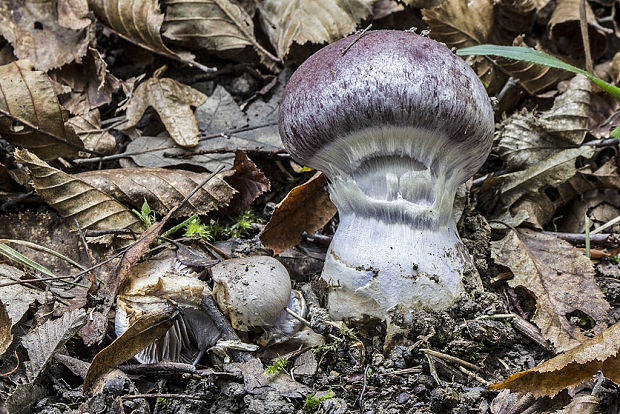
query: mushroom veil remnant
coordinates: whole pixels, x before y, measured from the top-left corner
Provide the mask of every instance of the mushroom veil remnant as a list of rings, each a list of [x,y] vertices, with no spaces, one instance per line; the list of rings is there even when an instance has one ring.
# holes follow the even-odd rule
[[[322,276],[332,287],[327,298],[331,316],[340,319],[359,319],[370,316],[386,319],[389,310],[399,304],[408,309],[426,307],[439,310],[450,307],[463,290],[462,278],[465,264],[471,260],[457,233],[451,213],[456,189],[476,172],[484,162],[490,150],[494,125],[492,108],[485,89],[469,66],[442,44],[410,32],[381,30],[348,37],[326,46],[308,59],[296,70],[287,85],[280,105],[279,128],[285,147],[298,162],[324,172],[329,180],[330,197],[338,209],[340,222],[328,251]]]

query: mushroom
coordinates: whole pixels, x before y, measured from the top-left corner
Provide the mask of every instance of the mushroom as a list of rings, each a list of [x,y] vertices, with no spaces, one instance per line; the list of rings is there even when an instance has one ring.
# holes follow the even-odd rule
[[[411,309],[426,307],[437,310],[448,309],[463,292],[463,274],[465,266],[471,259],[458,235],[451,213],[456,189],[481,167],[490,150],[494,125],[493,112],[485,89],[469,66],[442,44],[410,32],[379,30],[351,36],[324,47],[303,63],[289,79],[280,106],[279,129],[284,145],[294,159],[303,164],[324,172],[328,178],[330,197],[339,210],[339,224],[328,251],[321,277],[331,286],[328,296],[328,309],[335,319],[363,319],[366,315],[388,320],[388,311],[398,305]]]

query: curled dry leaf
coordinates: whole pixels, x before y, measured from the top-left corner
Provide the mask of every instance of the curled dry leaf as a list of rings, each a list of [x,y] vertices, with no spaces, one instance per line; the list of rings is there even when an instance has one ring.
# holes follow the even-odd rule
[[[163,27],[163,36],[168,39],[176,41],[188,47],[198,48],[218,52],[243,49],[247,46],[253,47],[265,65],[272,69],[277,68],[276,64],[279,60],[260,45],[254,36],[254,26],[251,16],[241,7],[230,0],[190,1],[165,0],[167,7]]]
[[[0,4],[0,34],[10,42],[17,58],[30,60],[38,70],[46,71],[80,59],[87,51],[88,46],[95,33],[87,28],[75,30],[61,26],[58,20],[59,16],[55,1],[4,0]]]
[[[317,44],[330,43],[354,32],[358,23],[367,17],[372,13],[373,0],[264,0],[259,5],[261,23],[278,55],[282,59],[286,56],[294,43],[302,45],[308,42]]]
[[[580,311],[588,315],[595,323],[592,331],[599,334],[604,328],[610,306],[606,301],[594,278],[594,271],[591,261],[585,255],[570,244],[552,235],[523,230],[510,230],[504,239],[491,243],[492,258],[498,263],[509,268],[515,277],[507,282],[513,288],[520,287],[528,290],[536,298],[536,312],[533,318],[534,323],[540,328],[543,336],[551,341],[558,350],[565,351],[584,343],[587,338],[579,328],[571,324],[569,320],[570,314],[576,311]]]
[[[16,150],[15,155],[16,160],[29,168],[37,194],[51,206],[57,210],[62,217],[71,219],[75,218],[83,229],[128,229],[140,230],[142,225],[138,218],[128,209],[116,200],[76,177],[50,166],[35,155],[26,150]]]
[[[79,30],[88,26],[91,22],[89,17],[88,0],[57,0],[58,22],[59,25],[68,29]]]
[[[199,129],[191,106],[200,106],[207,98],[204,94],[171,78],[159,78],[155,76],[140,84],[134,91],[127,105],[126,110],[127,123],[124,127],[129,128],[135,126],[140,120],[145,111],[149,106],[154,108],[157,112],[165,126],[167,131],[177,144],[186,147],[192,147],[198,144]]]
[[[270,182],[267,178],[246,155],[242,150],[235,153],[235,161],[233,166],[234,174],[224,179],[238,192],[232,196],[233,197],[230,203],[230,207],[235,214],[240,214],[248,209],[254,200],[262,194],[270,190]]]
[[[146,198],[151,209],[160,214],[165,214],[181,202],[188,195],[210,174],[179,170],[138,168],[98,170],[81,173],[74,175],[76,179],[93,187],[113,198],[126,206],[131,206],[139,210]],[[175,217],[187,217],[193,214],[205,215],[213,210],[226,206],[237,191],[223,179],[232,175],[232,170],[219,173],[189,199],[187,203],[176,212]]]
[[[598,371],[602,371],[606,377],[620,386],[620,323],[616,323],[599,334],[592,338],[587,338],[584,343],[535,367],[525,371],[514,374],[505,381],[491,385],[490,389],[509,389],[514,392],[526,393],[530,392],[536,397],[548,396],[552,397],[567,387],[573,386],[592,378]]]
[[[448,0],[440,6],[429,9],[422,10],[422,14],[430,29],[430,37],[438,41],[445,43],[450,47],[462,48],[485,43],[489,36],[493,27],[494,21],[494,8],[491,0],[475,0],[471,1],[461,0]]]
[[[33,70],[32,62],[26,61],[17,61],[0,67],[0,108],[19,120],[35,127],[39,130],[34,130],[8,117],[0,115],[0,135],[4,138],[17,146],[29,149],[44,160],[51,160],[61,157],[75,156],[83,145],[71,127],[65,124],[69,114],[60,104],[57,97],[50,79],[45,73]]]
[[[78,115],[68,120],[67,124],[72,127],[82,141],[86,149],[99,152],[105,154],[109,154],[113,153],[116,147],[116,140],[109,132],[101,129],[101,123],[100,114],[98,108],[82,115]]]
[[[25,361],[27,376],[32,383],[41,373],[52,359],[55,352],[70,339],[74,336],[77,332],[86,322],[86,312],[82,309],[76,309],[70,312],[65,312],[62,317],[45,322],[33,331],[22,337],[22,344],[28,353],[29,361]]]
[[[136,319],[136,320],[125,332],[95,356],[88,370],[85,378],[83,387],[86,392],[91,392],[94,384],[118,365],[130,359],[143,349],[165,334],[172,325],[179,312],[176,307],[168,301],[167,306],[159,306],[156,311],[146,313]]]
[[[328,181],[323,174],[319,172],[305,183],[292,189],[282,202],[278,204],[271,218],[260,235],[260,239],[264,246],[270,248],[277,254],[298,244],[302,239],[302,232],[313,233],[324,226],[338,211],[331,201],[325,187]]]
[[[13,337],[11,333],[12,324],[5,304],[0,300],[0,358],[4,354],[11,344]]]
[[[578,58],[584,56],[584,49],[580,27],[580,0],[559,0],[549,22],[549,31],[550,37],[555,43],[560,53],[570,55]],[[590,43],[590,52],[594,61],[602,56],[607,49],[607,39],[606,34],[598,29],[599,26],[590,4],[586,0],[585,4],[586,10],[586,19],[588,23],[588,35]]]
[[[490,35],[491,43],[498,44],[510,45],[518,35],[530,33],[536,17],[536,8],[537,4],[536,0],[500,0],[496,3],[495,20],[493,31]]]
[[[509,168],[516,169],[526,168],[531,165],[541,161],[556,153],[560,149],[581,144],[585,137],[588,125],[588,112],[590,101],[591,83],[584,75],[577,75],[569,83],[566,91],[555,99],[553,107],[539,115],[525,111],[515,113],[509,118],[503,121],[495,136],[499,138],[498,153],[506,162]]]

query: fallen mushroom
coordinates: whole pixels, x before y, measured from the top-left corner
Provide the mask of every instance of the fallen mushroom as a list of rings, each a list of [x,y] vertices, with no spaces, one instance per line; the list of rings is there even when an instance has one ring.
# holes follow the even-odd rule
[[[379,30],[342,39],[321,49],[302,64],[288,82],[280,105],[279,130],[285,147],[298,162],[324,172],[329,180],[330,197],[338,209],[340,221],[328,251],[322,277],[331,287],[328,296],[329,312],[336,319],[363,319],[366,315],[388,320],[388,310],[400,304],[407,309],[426,307],[439,310],[449,308],[463,291],[462,279],[465,266],[471,259],[458,235],[451,215],[456,189],[476,172],[484,162],[490,150],[494,125],[493,112],[485,89],[469,66],[442,44],[410,32]]]
[[[215,344],[220,337],[220,333],[214,323],[201,308],[202,297],[212,294],[206,283],[198,279],[192,269],[180,263],[175,256],[162,259],[154,259],[139,264],[133,269],[127,284],[117,298],[117,305],[115,321],[116,336],[121,336],[133,322],[144,313],[151,312],[160,307],[166,306],[171,300],[183,309],[183,313],[175,321],[173,325],[164,336],[136,355],[135,359],[142,363],[155,363],[164,360],[196,364],[207,348]]]
[[[213,294],[222,312],[229,317],[233,328],[242,331],[258,330],[264,332],[257,341],[260,345],[265,346],[276,344],[287,340],[303,327],[303,323],[300,319],[304,317],[307,311],[304,299],[300,292],[291,289],[290,277],[287,270],[277,259],[267,256],[250,256],[250,257],[230,259],[213,266],[211,270],[214,282]]]

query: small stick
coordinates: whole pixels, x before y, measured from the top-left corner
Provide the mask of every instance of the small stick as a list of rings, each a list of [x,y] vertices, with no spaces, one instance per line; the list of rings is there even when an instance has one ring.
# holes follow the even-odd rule
[[[366,28],[361,31],[357,36],[346,48],[342,50],[342,55],[345,55],[348,50],[360,39],[361,39],[372,26],[372,24],[369,24]]]
[[[136,374],[163,372],[197,374],[197,370],[194,365],[168,361],[162,361],[162,362],[151,364],[132,364],[119,366],[119,369],[127,373]]]
[[[580,16],[580,26],[583,43],[585,58],[586,66],[586,70],[591,73],[593,73],[593,63],[591,53],[589,36],[588,29],[586,2],[585,0],[580,0],[579,8]]]
[[[467,368],[472,371],[478,371],[481,369],[475,365],[456,357],[449,355],[436,351],[429,349],[422,349],[426,354],[442,359],[448,362],[454,363],[463,367]]]
[[[119,397],[122,399],[130,399],[153,398],[164,398],[171,399],[169,398],[181,399],[185,399],[202,400],[206,398],[203,396],[199,396],[188,394],[165,394],[145,394],[123,395]]]
[[[589,232],[590,237],[595,234],[599,233],[608,228],[614,225],[619,222],[620,222],[620,216],[618,216],[613,219],[593,230]]]
[[[310,322],[308,321],[298,314],[291,309],[287,307],[286,306],[284,310],[292,316],[300,321],[309,327],[310,327]]]
[[[218,307],[213,297],[208,295],[202,299],[202,309],[205,311],[215,324],[222,336],[224,340],[240,341],[240,339],[228,320],[224,316]],[[230,352],[236,362],[246,362],[252,359],[252,355],[248,351],[230,350]]]
[[[367,380],[368,372],[370,368],[370,364],[367,364],[364,371],[363,378],[363,384],[362,389],[360,395],[358,399],[358,403],[360,411],[360,413],[363,413],[363,399],[364,395],[367,385]]]
[[[226,147],[216,148],[205,149],[194,151],[186,151],[174,153],[164,152],[163,156],[167,158],[187,158],[198,155],[212,154],[227,153],[238,151],[253,153],[263,153],[269,155],[288,154],[287,151],[281,148],[273,148],[251,147],[242,147],[238,148]]]

